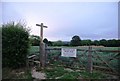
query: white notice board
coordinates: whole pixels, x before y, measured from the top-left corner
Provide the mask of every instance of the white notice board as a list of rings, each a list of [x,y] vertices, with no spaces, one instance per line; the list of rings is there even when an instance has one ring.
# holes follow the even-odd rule
[[[61,56],[66,57],[76,57],[76,49],[66,48],[62,48],[61,51]]]

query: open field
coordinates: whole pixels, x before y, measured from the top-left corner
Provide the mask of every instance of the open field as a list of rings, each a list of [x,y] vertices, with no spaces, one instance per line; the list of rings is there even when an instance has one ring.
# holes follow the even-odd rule
[[[116,58],[118,54],[118,52],[107,52],[103,51],[105,52],[95,51],[98,50],[114,50],[118,51],[116,50],[120,49],[120,47],[105,47],[99,46],[97,47],[93,46],[92,49],[93,50],[92,55],[93,69],[100,68],[98,69],[104,71],[101,69],[103,69],[109,72],[110,70],[112,74],[113,71],[113,73],[118,71],[119,68],[118,65],[119,67],[118,62],[119,60]],[[61,54],[61,51],[59,50],[50,50],[48,54],[47,61],[48,62],[52,64],[61,65],[61,64],[65,66],[63,67],[70,67],[74,68],[75,67],[77,69],[81,68],[85,67],[83,68],[87,67],[88,61],[88,57],[87,59],[88,54],[89,53],[85,51],[89,49],[88,48],[87,46],[71,47],[67,47],[63,46],[63,47],[47,47],[50,48],[64,48],[64,47],[67,48],[74,48],[78,49],[77,54],[77,60],[79,61],[74,61],[74,59],[73,58],[65,57],[61,57],[60,55],[59,59],[55,59],[57,56]],[[39,46],[32,46],[30,49],[30,54],[32,54],[33,53],[37,54],[37,55],[40,53],[36,53],[34,52],[38,52],[39,50]],[[86,50],[84,51],[78,51],[80,50]]]
[[[93,49],[106,50],[120,50],[120,47],[101,47],[97,46],[99,47],[93,47]],[[31,46],[29,51],[31,55],[31,53],[34,53],[39,51],[39,46]],[[88,49],[88,46],[79,46],[77,47],[68,47],[66,48],[71,48],[84,49]],[[63,48],[67,46],[58,47],[54,46],[56,47],[51,47],[54,48],[62,48],[63,47]]]

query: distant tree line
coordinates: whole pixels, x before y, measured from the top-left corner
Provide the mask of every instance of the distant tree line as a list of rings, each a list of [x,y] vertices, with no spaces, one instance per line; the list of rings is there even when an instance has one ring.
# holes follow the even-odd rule
[[[47,44],[49,46],[87,46],[92,45],[99,46],[103,45],[101,46],[112,47],[119,47],[120,45],[120,40],[115,39],[105,40],[107,39],[95,40],[93,41],[89,39],[85,40],[80,40],[82,39],[78,36],[76,35],[72,37],[71,41],[60,41],[62,40],[54,41],[48,41],[48,39],[46,38],[42,41]],[[30,38],[30,42],[32,46],[39,46],[40,42],[40,37],[35,35],[31,35]]]
[[[120,45],[120,40],[113,39],[107,40],[106,39],[96,40],[93,41],[89,39],[87,40],[81,40],[79,36],[75,35],[77,36],[73,36],[71,41],[70,42],[70,46],[87,46],[91,45],[100,46],[100,45],[108,47],[119,47]]]
[[[83,46],[87,45],[91,45],[100,46],[101,45],[107,47],[120,47],[120,40],[112,39],[108,40],[102,39],[100,40],[93,40],[95,41],[87,40],[83,40],[81,41],[82,45]]]
[[[40,36],[34,35],[30,35],[29,38],[31,46],[39,46],[40,44]],[[45,43],[50,46],[52,46],[52,42],[47,40],[47,38],[46,38],[42,41]]]

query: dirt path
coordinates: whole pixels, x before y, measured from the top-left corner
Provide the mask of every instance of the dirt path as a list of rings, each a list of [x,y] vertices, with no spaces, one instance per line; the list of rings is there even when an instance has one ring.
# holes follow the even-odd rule
[[[33,78],[38,79],[45,79],[46,76],[45,73],[38,72],[37,73],[35,68],[34,67],[31,72]]]

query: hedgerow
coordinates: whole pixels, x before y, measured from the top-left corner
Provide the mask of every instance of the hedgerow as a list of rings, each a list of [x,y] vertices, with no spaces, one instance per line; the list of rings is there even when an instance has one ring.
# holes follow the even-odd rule
[[[15,24],[13,23],[10,23],[2,25],[2,66],[5,67],[10,67],[15,68],[22,67],[26,65],[26,56],[28,52],[29,44],[29,37],[28,39],[29,35],[29,31],[25,26],[20,23]]]

